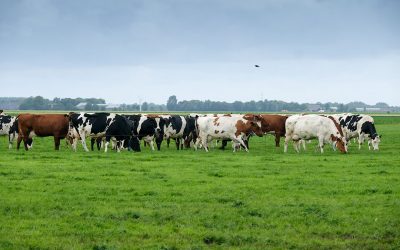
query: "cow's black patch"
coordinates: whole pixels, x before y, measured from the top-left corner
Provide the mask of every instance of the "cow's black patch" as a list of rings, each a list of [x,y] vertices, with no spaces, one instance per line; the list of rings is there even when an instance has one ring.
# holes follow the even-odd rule
[[[357,124],[362,118],[362,116],[358,115],[349,115],[351,116],[347,116],[344,120],[343,117],[340,117],[339,120],[340,124],[342,127],[346,127],[348,130],[352,131],[352,132],[357,130]]]
[[[1,115],[0,118],[0,130],[4,129],[3,128],[3,124],[6,125],[6,124],[10,124],[11,122],[12,117],[8,115]]]
[[[375,139],[378,134],[377,133],[375,127],[373,123],[369,121],[367,121],[363,123],[361,128],[361,132],[367,134],[373,139]]]

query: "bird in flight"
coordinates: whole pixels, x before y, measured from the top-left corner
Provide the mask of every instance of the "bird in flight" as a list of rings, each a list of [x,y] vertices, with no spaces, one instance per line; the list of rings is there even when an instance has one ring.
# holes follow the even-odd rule
[[[256,64],[256,65],[253,66],[255,67],[260,67],[260,66]]]

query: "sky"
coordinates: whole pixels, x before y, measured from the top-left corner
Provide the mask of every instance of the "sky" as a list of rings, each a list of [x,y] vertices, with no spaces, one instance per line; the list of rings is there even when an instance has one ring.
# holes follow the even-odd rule
[[[384,101],[390,105],[400,106],[400,1],[394,0],[181,0],[67,0],[0,0],[0,96],[26,97],[40,95],[46,98],[63,97],[90,97],[103,98],[109,103],[135,103],[147,101],[162,104],[172,95],[176,95],[178,100],[248,101],[265,99],[301,102],[342,102],[361,101],[371,104]]]

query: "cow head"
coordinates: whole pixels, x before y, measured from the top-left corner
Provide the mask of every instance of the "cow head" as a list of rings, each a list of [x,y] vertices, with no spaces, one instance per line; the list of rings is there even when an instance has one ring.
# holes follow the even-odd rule
[[[379,150],[379,144],[381,140],[381,135],[376,135],[372,137],[371,138],[371,143],[374,151],[375,150]]]
[[[347,143],[345,138],[341,137],[337,137],[332,134],[331,135],[331,139],[335,146],[343,153],[347,153]]]
[[[139,152],[141,151],[140,146],[140,142],[138,136],[135,135],[130,138],[129,143],[128,150],[131,149],[135,152]]]
[[[263,132],[261,128],[261,126],[260,122],[250,121],[251,131],[253,133],[260,137],[262,137],[264,133]]]

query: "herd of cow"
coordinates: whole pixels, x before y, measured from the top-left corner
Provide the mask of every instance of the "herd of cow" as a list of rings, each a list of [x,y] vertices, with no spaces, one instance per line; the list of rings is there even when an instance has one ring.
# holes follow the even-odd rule
[[[376,131],[373,118],[369,115],[351,114],[324,115],[306,114],[293,115],[255,114],[206,114],[174,115],[137,114],[129,115],[110,113],[76,113],[72,112],[68,114],[21,114],[17,116],[7,115],[0,109],[0,135],[8,135],[9,141],[9,148],[12,148],[13,141],[17,138],[17,150],[23,140],[26,151],[32,147],[34,136],[44,137],[54,136],[55,150],[59,149],[61,139],[65,139],[75,152],[80,140],[85,151],[89,151],[86,144],[86,138],[91,138],[91,150],[96,143],[98,150],[103,146],[106,153],[110,142],[112,142],[112,148],[119,152],[122,148],[139,152],[141,139],[154,150],[154,140],[159,151],[162,141],[166,139],[168,146],[171,139],[175,140],[177,150],[192,147],[197,150],[200,146],[208,152],[211,140],[222,140],[222,147],[226,147],[227,141],[232,141],[233,152],[241,148],[248,151],[250,137],[255,135],[260,137],[266,134],[274,134],[276,147],[280,146],[280,137],[285,136],[284,152],[287,152],[288,143],[292,140],[296,152],[300,151],[301,145],[305,148],[305,142],[314,139],[318,139],[318,146],[322,154],[324,145],[328,144],[346,154],[350,139],[358,137],[359,149],[364,141],[368,140],[368,148],[379,149],[380,137]]]

